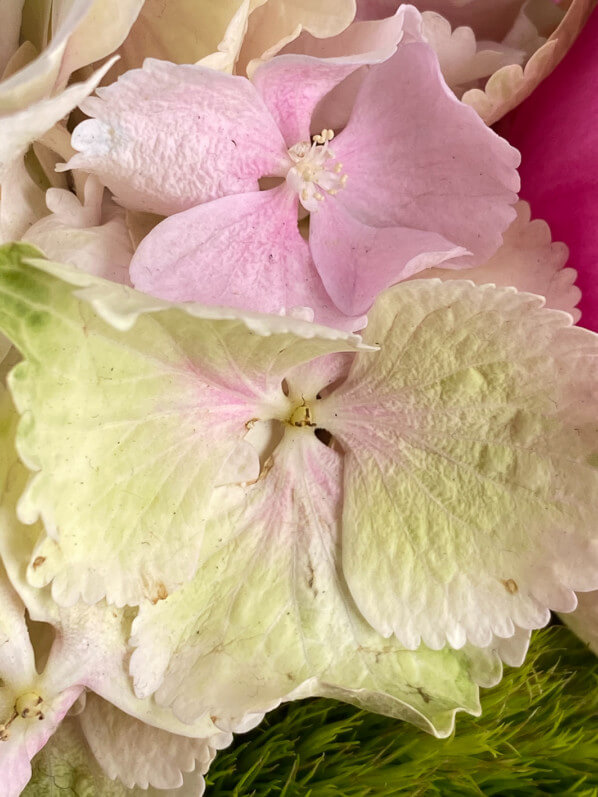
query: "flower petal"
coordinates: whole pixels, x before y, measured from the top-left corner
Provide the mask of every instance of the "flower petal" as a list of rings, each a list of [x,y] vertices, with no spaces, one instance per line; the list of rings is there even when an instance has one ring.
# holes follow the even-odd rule
[[[479,89],[471,89],[463,95],[463,102],[470,104],[488,125],[493,124],[537,90],[542,82],[547,78],[567,53],[573,43],[585,24],[594,7],[594,0],[572,0],[562,21],[546,42],[535,51],[523,68],[516,64],[503,67],[488,80],[483,91]]]
[[[577,323],[581,312],[576,308],[582,293],[575,284],[577,273],[573,268],[565,268],[569,254],[567,246],[562,243],[552,243],[549,225],[539,219],[530,220],[530,205],[526,202],[521,201],[516,204],[517,217],[505,233],[503,244],[492,258],[477,268],[459,270],[434,268],[418,273],[417,278],[439,278],[443,280],[470,279],[478,285],[491,283],[504,287],[513,286],[518,290],[545,296],[547,307],[569,312]]]
[[[598,438],[595,420],[598,336],[571,326],[567,314],[542,309],[539,297],[467,282],[416,281],[398,286],[381,296],[370,315],[365,339],[382,345],[379,355],[356,355],[350,375],[340,388],[318,404],[318,423],[338,439],[346,454],[343,521],[343,568],[352,594],[365,617],[384,635],[394,633],[409,648],[423,641],[432,647],[488,644],[492,636],[511,637],[518,625],[522,630],[544,626],[551,610],[569,611],[576,605],[574,591],[598,587],[598,540],[595,529]]]
[[[27,562],[31,559],[37,539],[44,533],[40,522],[27,527],[17,521],[15,507],[28,479],[27,470],[17,458],[14,448],[14,418],[19,417],[13,408],[12,417],[3,415],[3,445],[14,463],[4,485],[1,520],[0,552],[12,582],[26,606],[32,619],[52,626],[55,633],[44,674],[45,688],[57,694],[75,685],[88,687],[128,715],[172,734],[210,739],[210,746],[217,746],[222,740],[220,732],[208,716],[191,725],[181,723],[169,710],[159,706],[151,699],[139,699],[134,695],[128,671],[128,664],[131,652],[127,644],[136,610],[128,608],[118,610],[101,602],[92,606],[80,603],[68,609],[59,607],[52,601],[49,588],[33,589],[26,579]],[[247,730],[258,715],[230,724],[227,730],[240,731]],[[34,672],[22,659],[20,673],[26,681],[26,673]],[[25,689],[31,684],[31,677],[28,683],[21,682],[20,688]]]
[[[198,64],[214,69],[231,74],[235,71],[235,67],[247,29],[248,19],[250,12],[250,0],[243,0],[229,22],[223,37],[215,51],[197,61]],[[235,74],[243,74],[243,71],[237,70]]]
[[[228,24],[232,20],[240,5],[240,0],[202,0],[201,5],[195,0],[145,0],[138,17],[123,45],[118,50],[121,60],[118,67],[121,73],[134,68],[139,68],[147,57],[183,64],[192,64],[216,51],[219,43],[225,35]]]
[[[91,604],[106,596],[108,602],[137,604],[141,599],[160,600],[192,576],[198,563],[206,506],[219,470],[247,429],[246,425],[270,403],[276,407],[287,402],[280,385],[288,368],[324,353],[355,349],[358,337],[296,320],[194,306],[176,307],[72,269],[39,261],[25,266],[22,260],[36,250],[26,246],[5,247],[0,262],[0,325],[26,358],[11,372],[10,381],[15,404],[24,417],[20,425],[17,446],[23,462],[35,472],[19,505],[19,519],[30,524],[41,516],[47,533],[35,550],[28,576],[34,586],[52,583],[53,598],[61,605],[70,605],[80,598]],[[47,271],[61,273],[72,285]],[[79,296],[87,298],[102,316]]]
[[[473,255],[458,259],[461,264],[474,265],[492,255],[502,242],[501,234],[515,216],[512,207],[520,183],[515,168],[518,162],[518,153],[484,125],[478,117],[456,99],[443,83],[436,57],[429,45],[417,42],[401,44],[392,59],[371,69],[359,92],[349,123],[334,141],[334,156],[343,163],[349,181],[337,197],[355,217],[372,226],[397,226],[432,231],[467,249]]]
[[[49,258],[74,265],[87,272],[119,283],[130,284],[128,271],[133,252],[131,241],[125,220],[125,211],[107,198],[102,212],[103,186],[93,186],[97,179],[90,175],[86,181],[85,200],[83,206],[74,194],[68,190],[52,188],[47,191],[46,200],[51,214],[38,221],[28,229],[22,239],[39,247]]]
[[[25,108],[0,117],[0,180],[3,180],[9,169],[12,162],[23,155],[31,142],[48,130],[91,93],[114,62],[110,60],[86,81],[72,85],[54,97],[40,100]]]
[[[82,104],[82,108],[91,118],[81,123],[73,133],[72,144],[79,152],[63,167],[81,169],[97,174],[115,195],[119,203],[132,209],[168,215],[221,196],[254,190],[261,175],[277,174],[288,159],[281,135],[255,88],[246,79],[221,73],[201,66],[175,64],[147,59],[142,69],[129,71],[114,84],[98,90],[98,96]]]
[[[329,0],[325,5],[319,0],[305,0],[299,4],[294,0],[261,0],[261,2],[253,2],[253,9],[251,13],[238,67],[238,71],[244,71],[249,61],[247,71],[249,75],[261,59],[267,60],[279,51],[282,46],[295,39],[303,29],[318,38],[327,38],[336,35],[346,28],[353,19],[356,8],[355,0]]]
[[[72,73],[82,67],[99,60],[112,53],[125,39],[145,0],[96,0],[92,4],[79,1],[78,5],[88,5],[89,10],[70,36],[61,65],[59,81],[65,84]],[[56,7],[52,10],[56,13]]]
[[[207,740],[176,735],[144,723],[120,711],[110,704],[90,692],[87,697],[85,709],[78,718],[84,734],[93,754],[107,776],[113,780],[117,779],[129,789],[137,786],[146,789],[150,786],[160,789],[176,789],[184,783],[184,773],[194,773],[198,795],[203,789],[203,774],[207,771],[216,751]],[[230,744],[233,736],[223,733],[215,740],[220,748]]]
[[[460,97],[465,89],[474,86],[480,78],[487,77],[505,65],[523,62],[525,51],[494,42],[478,42],[472,29],[464,26],[452,28],[450,22],[440,15],[432,11],[422,14],[424,35],[438,56],[440,67],[448,86]]]
[[[22,793],[22,797],[48,797],[55,794],[57,787],[68,794],[85,795],[98,795],[98,797],[197,797],[203,794],[204,788],[203,778],[198,770],[183,775],[183,784],[178,788],[162,790],[151,787],[144,789],[136,787],[131,789],[109,778],[99,766],[82,731],[80,719],[85,714],[75,717],[67,716],[48,743],[33,760],[33,771],[31,781]]]
[[[386,288],[422,270],[465,254],[467,251],[433,232],[402,227],[373,227],[362,223],[350,214],[336,198],[326,197],[317,213],[313,213],[310,218],[310,247],[317,270],[328,293],[343,312],[354,316],[368,311],[378,294]]]
[[[89,11],[94,0],[74,0],[74,2],[62,5],[65,11],[52,27],[54,34],[46,47],[47,33],[50,25],[49,10],[50,3],[40,3],[30,4],[24,19],[22,20],[25,37],[37,38],[26,24],[27,18],[38,16],[41,39],[34,42],[33,53],[44,48],[39,56],[0,83],[0,114],[4,115],[23,109],[51,94],[56,85],[60,69],[69,39]]]
[[[234,489],[224,488],[214,495],[211,521],[231,542],[215,546],[194,580],[177,593],[154,606],[144,605],[133,625],[131,669],[138,695],[148,695],[155,690],[158,703],[171,706],[180,719],[192,719],[205,713],[263,711],[284,700],[320,694],[413,722],[440,737],[451,732],[456,709],[478,712],[476,682],[496,679],[500,669],[493,651],[405,651],[400,644],[383,638],[371,629],[356,610],[340,572],[338,526],[341,496],[341,455],[319,443],[310,430],[288,430],[273,455],[270,468],[254,486]]]
[[[340,34],[329,38],[318,39],[304,32],[283,51],[329,59],[334,58],[362,56],[368,53],[383,51],[395,52],[397,42],[414,40],[423,41],[422,32],[422,17],[412,5],[401,5],[392,16],[379,20],[354,22]],[[366,69],[360,68],[345,79],[325,96],[317,105],[312,120],[311,131],[318,131],[324,128],[339,130],[345,127],[360,87],[367,73]]]
[[[310,139],[310,125],[313,112],[320,100],[346,78],[363,65],[380,63],[390,57],[396,49],[396,42],[392,44],[385,42],[383,46],[374,52],[358,54],[344,57],[322,59],[304,55],[289,54],[278,56],[263,64],[255,71],[252,80],[277,124],[288,147]]]
[[[23,158],[15,158],[5,172],[1,185],[2,194],[0,200],[0,243],[19,240],[30,226],[37,221],[47,213],[44,192],[28,173]]]
[[[313,308],[317,322],[340,328],[354,329],[364,327],[363,319],[348,318],[338,310],[328,296],[314,267],[307,242],[300,235],[297,225],[297,198],[284,185],[271,190],[225,197],[170,217],[157,226],[141,243],[132,259],[130,273],[132,282],[138,290],[176,302],[189,301],[243,308],[261,312],[279,313],[303,306]]]

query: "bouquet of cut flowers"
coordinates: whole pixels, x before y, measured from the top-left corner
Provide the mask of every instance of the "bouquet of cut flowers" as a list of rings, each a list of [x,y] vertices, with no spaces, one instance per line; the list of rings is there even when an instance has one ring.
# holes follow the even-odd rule
[[[537,629],[564,623],[598,654],[598,248],[597,17],[592,0],[329,0],[0,0],[0,790],[3,797],[208,795],[597,794],[598,768],[587,761],[598,752],[594,660],[566,628]],[[285,743],[316,726],[321,732],[289,756]],[[546,742],[550,756],[530,743],[528,733]]]

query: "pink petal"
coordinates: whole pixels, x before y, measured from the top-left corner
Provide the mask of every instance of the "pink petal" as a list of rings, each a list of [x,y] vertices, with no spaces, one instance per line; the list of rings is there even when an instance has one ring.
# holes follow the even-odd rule
[[[525,102],[504,120],[501,129],[522,152],[522,196],[530,202],[533,215],[544,218],[550,226],[555,239],[564,241],[570,249],[570,265],[578,271],[578,284],[582,292],[580,307],[583,325],[598,332],[598,181],[596,176],[598,168],[598,94],[596,90],[598,79],[598,58],[596,48],[598,33],[598,14],[594,12],[575,45],[550,77],[545,80]]]
[[[333,143],[334,154],[343,164],[349,182],[338,198],[362,222],[376,226],[399,226],[432,231],[469,250],[473,257],[459,260],[464,265],[473,265],[490,257],[501,244],[503,232],[516,215],[512,208],[519,185],[517,173],[518,153],[486,127],[474,111],[460,103],[444,84],[435,54],[427,44],[415,42],[400,45],[395,55],[385,63],[371,69],[360,91],[349,124]]]
[[[516,204],[517,218],[505,233],[503,244],[493,257],[485,263],[473,269],[450,269],[433,268],[417,274],[417,278],[439,278],[443,280],[468,279],[479,285],[492,283],[498,286],[513,286],[519,291],[545,296],[547,307],[562,310],[571,314],[575,321],[579,321],[580,313],[576,306],[580,300],[581,292],[575,283],[577,274],[574,269],[565,267],[570,256],[566,244],[552,241],[550,227],[540,219],[530,220],[530,207],[528,203],[521,201]]]
[[[320,100],[347,77],[363,65],[382,62],[391,56],[397,46],[395,42],[384,41],[379,49],[373,52],[337,58],[321,59],[303,55],[284,55],[276,57],[260,66],[253,75],[253,82],[281,131],[289,148],[300,141],[310,140],[310,124],[313,111]]]
[[[318,322],[341,328],[359,328],[364,325],[362,319],[349,319],[337,309],[326,293],[313,264],[307,242],[301,237],[297,225],[297,198],[284,185],[271,190],[225,197],[172,216],[161,223],[142,241],[133,258],[130,272],[133,283],[139,290],[173,301],[195,301],[272,313],[287,312],[296,307],[312,307]]]
[[[116,196],[118,201],[128,208],[168,215],[224,195],[254,190],[261,175],[280,173],[287,159],[284,143],[275,123],[255,89],[247,80],[198,66],[174,64],[148,59],[142,69],[129,71],[113,85],[98,90],[98,97],[87,100],[81,107],[92,119],[82,122],[73,133],[72,144],[79,151],[64,168],[79,168],[97,174]]]
[[[318,38],[304,32],[294,41],[287,46],[286,51],[321,58],[338,58],[344,56],[357,56],[387,48],[394,50],[399,41],[414,40],[422,41],[421,23],[423,18],[413,6],[401,6],[393,16],[379,20],[355,22],[340,34],[332,37]],[[312,131],[318,131],[323,128],[342,129],[346,124],[359,89],[368,71],[362,68],[355,71],[327,94],[318,105],[312,119]]]
[[[316,266],[326,289],[337,306],[350,315],[367,312],[380,291],[422,270],[467,253],[464,249],[457,246],[436,233],[402,227],[377,228],[363,224],[355,218],[336,199],[326,198],[318,212],[311,215],[310,224],[310,246]]]

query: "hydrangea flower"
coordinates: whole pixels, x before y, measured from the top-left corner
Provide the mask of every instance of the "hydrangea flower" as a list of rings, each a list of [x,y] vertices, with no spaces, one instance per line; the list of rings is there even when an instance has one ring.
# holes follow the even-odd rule
[[[140,607],[131,625],[131,672],[138,698],[155,700],[186,723],[208,716],[233,721],[291,698],[321,693],[410,720],[442,735],[450,732],[456,708],[476,709],[476,685],[497,679],[496,651],[512,663],[522,659],[530,629],[547,623],[550,608],[568,612],[575,607],[575,591],[598,587],[594,505],[597,437],[591,400],[598,341],[561,312],[542,309],[539,297],[463,281],[415,281],[397,286],[376,300],[365,339],[293,319],[191,305],[175,306],[66,267],[26,258],[32,250],[6,250],[0,273],[0,326],[26,358],[11,373],[9,383],[21,420],[16,437],[20,458],[34,472],[17,506],[21,522],[42,521],[44,530],[29,557],[28,584],[50,590],[58,606],[103,600]]]
[[[518,154],[481,123],[475,112],[459,103],[443,84],[434,52],[421,38],[419,13],[407,6],[396,14],[394,39],[375,52],[327,60],[293,54],[277,57],[257,68],[252,81],[195,66],[179,66],[150,60],[81,106],[92,118],[82,123],[73,134],[73,145],[80,151],[65,167],[95,172],[125,207],[171,215],[142,241],[131,263],[131,282],[144,291],[176,301],[193,300],[275,312],[305,305],[314,309],[317,321],[359,328],[378,291],[423,268],[449,260],[455,266],[482,262],[499,247],[502,233],[514,216]],[[339,83],[365,64],[373,64],[355,101],[349,123],[337,137],[328,126],[311,138],[311,119],[319,103]],[[308,245],[297,225],[298,208],[310,212]],[[277,176],[283,184],[259,192],[258,178]]]

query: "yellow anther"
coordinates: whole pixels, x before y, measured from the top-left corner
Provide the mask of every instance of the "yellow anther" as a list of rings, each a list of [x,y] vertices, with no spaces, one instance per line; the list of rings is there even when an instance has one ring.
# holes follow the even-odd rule
[[[307,427],[316,427],[317,424],[314,422],[310,406],[303,403],[296,408],[287,420],[288,425],[298,428]]]
[[[342,162],[338,162],[335,166],[334,169],[335,173],[340,174],[340,173],[342,170],[343,166]]]
[[[330,141],[334,138],[334,131],[330,129],[323,129],[320,133],[313,136],[313,141],[318,144],[323,144]]]
[[[319,192],[315,192],[314,197],[316,200],[321,201],[324,199],[324,195]]]
[[[340,179],[340,183],[343,188],[345,187],[348,177],[347,173],[346,175],[345,173]]]

